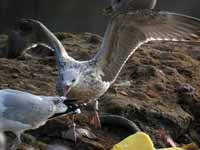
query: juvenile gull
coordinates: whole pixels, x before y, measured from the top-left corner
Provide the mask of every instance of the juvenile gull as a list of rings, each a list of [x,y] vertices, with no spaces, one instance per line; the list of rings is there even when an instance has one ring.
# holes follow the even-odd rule
[[[40,96],[34,95],[29,93],[16,90],[8,89],[2,89],[4,90],[0,90],[0,122],[2,123],[0,127],[0,131],[10,131],[16,134],[18,143],[21,143],[20,135],[25,131],[31,129],[35,129],[43,125],[47,122],[48,118],[52,116],[57,113],[61,113],[67,111],[67,106],[62,102],[66,99],[63,97],[44,96]]]
[[[31,44],[40,43],[45,43],[54,49],[59,70],[59,78],[57,86],[62,95],[66,95],[70,98],[74,98],[78,100],[77,103],[87,103],[93,101],[95,101],[107,91],[110,86],[117,78],[120,72],[127,61],[135,51],[137,49],[142,45],[150,41],[165,41],[200,42],[200,20],[189,16],[168,12],[156,11],[149,9],[131,10],[130,8],[126,11],[122,11],[118,12],[118,10],[114,8],[122,3],[129,2],[128,0],[113,0],[111,6],[115,12],[112,16],[106,30],[102,44],[99,51],[91,60],[85,61],[78,61],[69,56],[61,43],[41,22],[33,20],[22,20],[21,23],[19,32],[23,35],[25,34]],[[30,28],[29,32],[23,30],[24,26]],[[99,121],[97,116],[96,119],[95,117],[96,123]]]

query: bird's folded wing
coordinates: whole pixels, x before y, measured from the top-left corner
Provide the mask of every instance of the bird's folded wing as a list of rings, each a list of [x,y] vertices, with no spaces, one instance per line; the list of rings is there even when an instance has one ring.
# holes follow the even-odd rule
[[[52,114],[53,111],[52,104],[47,101],[40,101],[38,96],[35,96],[31,94],[27,93],[22,94],[18,93],[11,93],[6,95],[4,104],[3,104],[5,108],[6,108],[4,112],[2,112],[2,116],[5,120],[6,119],[32,125],[42,121],[43,119],[47,119],[50,114]]]
[[[151,10],[139,10],[141,11],[129,12],[113,17],[109,25],[105,34],[103,42],[100,50],[94,58],[96,62],[98,70],[101,70],[100,73],[104,81],[113,82],[128,59],[138,47],[147,42],[152,41],[160,40],[169,41],[183,41],[200,42],[200,20],[189,16],[179,14],[167,12],[158,12]]]

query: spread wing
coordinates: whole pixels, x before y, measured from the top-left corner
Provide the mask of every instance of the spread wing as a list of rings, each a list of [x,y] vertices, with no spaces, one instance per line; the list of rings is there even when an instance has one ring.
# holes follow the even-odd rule
[[[167,41],[185,41],[200,42],[200,20],[189,16],[179,14],[167,12],[156,12],[152,10],[139,10],[141,11],[130,12],[113,17],[113,18],[107,28],[102,45],[101,46],[100,50],[94,58],[96,64],[99,71],[99,73],[104,81],[114,82],[122,68],[128,59],[135,51],[139,47],[143,44],[152,41],[158,41],[162,40]]]

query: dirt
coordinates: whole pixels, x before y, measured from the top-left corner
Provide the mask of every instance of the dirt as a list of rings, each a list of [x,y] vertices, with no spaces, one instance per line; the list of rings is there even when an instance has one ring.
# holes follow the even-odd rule
[[[168,146],[159,136],[159,130],[163,129],[180,145],[186,144],[194,142],[200,145],[200,110],[200,44],[190,43],[161,42],[159,43],[149,43],[138,49],[126,64],[116,82],[100,100],[100,108],[101,112],[106,112],[114,114],[122,115],[135,122],[141,129],[149,134],[153,140],[157,148]],[[31,92],[35,94],[50,95],[56,95],[55,82],[58,74],[53,53],[46,48],[40,47],[28,51],[25,55],[21,56],[16,59],[12,59],[0,58],[0,88],[12,88]],[[127,131],[114,127],[106,127],[96,130],[87,123],[88,112],[77,116],[76,121],[77,125],[82,127],[89,128],[97,135],[98,140],[96,141],[84,138],[75,144],[66,140],[62,135],[68,128],[67,124],[71,120],[69,116],[50,121],[43,127],[37,130],[25,133],[34,136],[40,144],[35,144],[28,142],[31,145],[43,149],[48,149],[46,144],[58,144],[67,145],[75,149],[87,150],[102,149],[110,149],[113,145],[132,133],[121,134]],[[102,40],[100,36],[88,33],[79,34],[63,33],[57,33],[58,38],[62,41],[68,53],[75,58],[81,60],[86,60],[94,56],[100,45]],[[6,41],[4,37],[0,44],[5,46]],[[20,147],[27,150],[28,145]],[[37,145],[45,145],[43,148]]]

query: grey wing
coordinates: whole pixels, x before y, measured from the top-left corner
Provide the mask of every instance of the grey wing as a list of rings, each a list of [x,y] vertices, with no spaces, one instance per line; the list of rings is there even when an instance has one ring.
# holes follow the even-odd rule
[[[114,82],[119,73],[124,65],[128,59],[134,52],[141,45],[150,41],[164,40],[167,41],[185,41],[200,42],[200,20],[192,17],[178,14],[166,12],[156,12],[152,10],[141,10],[143,11],[129,12],[126,14],[122,14],[114,17],[107,28],[102,45],[101,46],[100,50],[94,58],[93,61],[95,61],[98,69],[96,70],[100,70],[99,73],[104,81]]]
[[[6,109],[2,114],[2,118],[3,117],[9,120],[18,121],[22,123],[27,124],[34,125],[45,120],[51,115],[53,114],[52,104],[48,101],[42,101],[38,100],[41,98],[39,96],[35,96],[31,94],[27,93],[28,94],[24,93],[20,94],[21,93],[11,93],[4,95],[4,100],[5,98],[4,105]]]

